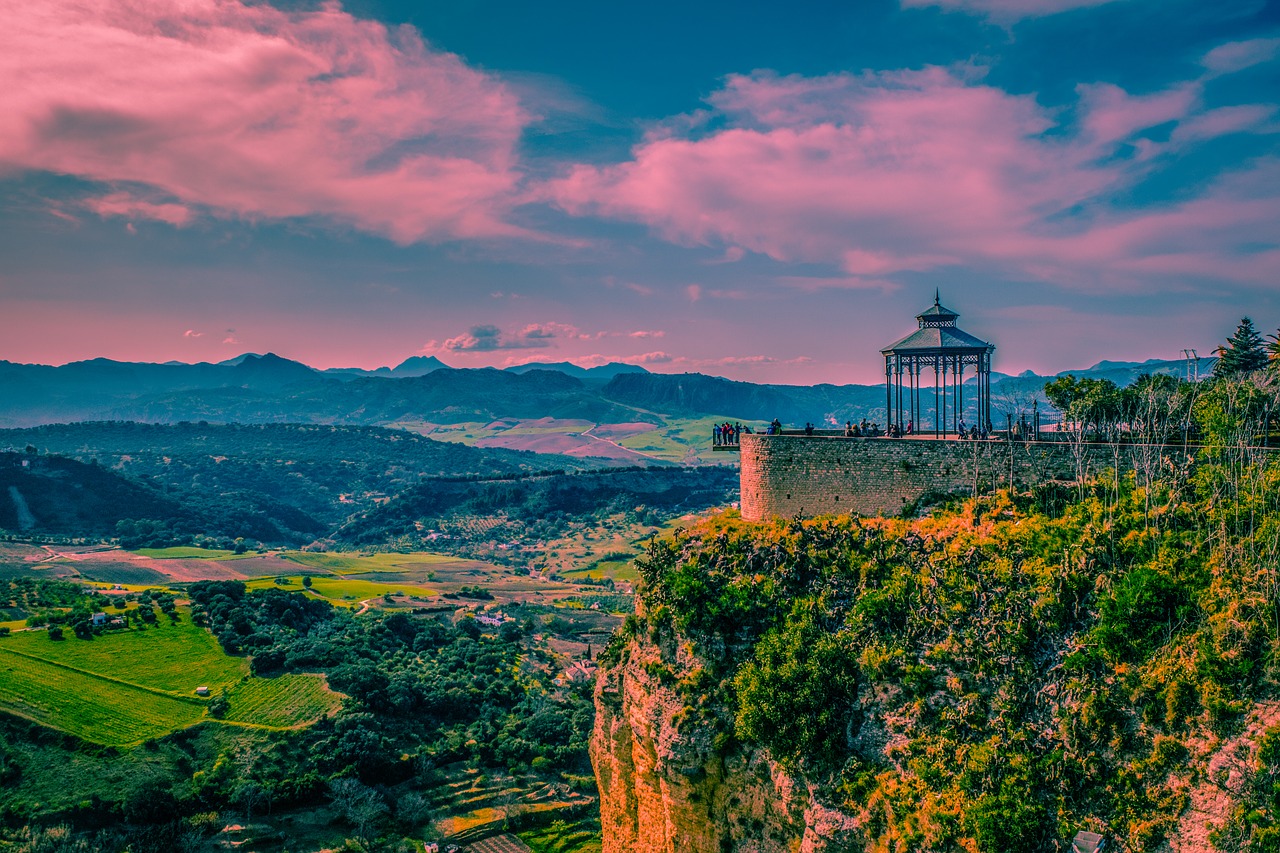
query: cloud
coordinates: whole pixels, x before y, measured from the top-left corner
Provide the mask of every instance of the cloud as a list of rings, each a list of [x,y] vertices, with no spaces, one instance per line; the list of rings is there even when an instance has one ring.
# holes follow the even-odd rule
[[[218,215],[253,220],[315,217],[388,237],[399,242],[522,235],[506,218],[521,178],[515,148],[530,117],[504,83],[425,43],[414,30],[355,18],[335,4],[294,12],[231,0],[49,0],[12,7],[0,32],[0,108],[0,161],[6,168],[74,175],[112,188],[86,206],[102,215],[160,219],[176,225],[188,224],[192,207]],[[122,191],[120,185],[138,186],[171,200],[158,203]]]
[[[892,288],[905,275],[951,266],[1089,290],[1124,288],[1152,290],[1169,286],[1168,272],[1187,281],[1212,268],[1219,280],[1259,283],[1259,251],[1278,244],[1263,224],[1276,222],[1277,197],[1268,160],[1256,160],[1251,167],[1261,184],[1196,175],[1194,184],[1160,205],[1132,206],[1131,191],[1192,145],[1233,132],[1269,133],[1275,104],[1204,109],[1200,84],[1192,81],[1138,97],[1110,84],[1081,86],[1074,109],[1047,110],[1031,95],[1014,95],[985,83],[980,69],[963,67],[809,77],[762,72],[728,77],[701,119],[670,123],[635,147],[629,161],[613,165],[579,165],[545,188],[548,198],[570,214],[641,222],[670,242],[688,246],[737,247],[783,262],[827,265],[848,275],[792,276],[786,283],[799,287]],[[696,284],[684,290],[690,302],[712,295]],[[1219,227],[1208,211],[1241,225],[1235,232]],[[1177,271],[1171,251],[1187,266]]]
[[[890,293],[900,289],[901,285],[891,280],[878,278],[857,276],[780,276],[777,280],[779,284],[805,291],[814,291],[830,289],[865,290],[877,290],[883,293]]]
[[[165,222],[176,227],[188,226],[193,217],[191,210],[182,204],[170,202],[157,202],[144,199],[128,192],[115,192],[107,195],[89,198],[81,202],[85,208],[103,218],[111,216],[122,217],[132,220],[146,219]]]
[[[657,338],[664,337],[666,333],[662,330],[637,330],[627,333],[628,337],[640,339]]]
[[[573,326],[558,323],[528,324],[518,331],[507,332],[494,325],[473,326],[467,333],[446,340],[438,346],[441,350],[455,352],[489,352],[503,350],[545,348],[553,346],[557,338],[590,339],[592,335],[584,335]],[[434,346],[434,341],[427,346]]]
[[[1011,22],[1025,18],[1046,16],[1077,9],[1104,5],[1122,0],[900,0],[903,8],[918,7],[938,7],[948,11],[959,11],[986,17],[1002,22]]]
[[[182,335],[186,338],[198,338],[203,337],[203,333],[191,329],[187,329]]]
[[[1280,53],[1280,38],[1260,38],[1227,43],[1210,50],[1201,60],[1201,64],[1215,76],[1236,72],[1255,65],[1271,61]]]

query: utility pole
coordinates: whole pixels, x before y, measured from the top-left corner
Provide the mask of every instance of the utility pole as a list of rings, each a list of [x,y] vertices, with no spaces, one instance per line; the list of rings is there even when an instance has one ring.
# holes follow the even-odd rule
[[[1184,356],[1186,364],[1186,379],[1190,382],[1198,382],[1199,378],[1199,364],[1200,358],[1195,349],[1184,349],[1182,352]]]

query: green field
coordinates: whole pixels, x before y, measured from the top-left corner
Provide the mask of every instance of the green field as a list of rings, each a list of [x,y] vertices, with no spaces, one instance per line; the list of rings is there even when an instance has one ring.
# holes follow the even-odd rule
[[[571,569],[561,572],[564,576],[571,579],[581,577],[596,579],[612,579],[616,581],[635,581],[639,579],[639,574],[631,560],[600,560],[576,569]]]
[[[657,427],[651,431],[623,438],[619,442],[623,447],[653,456],[677,462],[691,463],[736,464],[737,454],[713,451],[713,431],[716,424],[727,422],[742,422],[734,417],[702,417],[697,418],[668,418],[665,425]],[[752,424],[753,430],[761,425]]]
[[[289,728],[305,725],[338,710],[342,697],[328,689],[322,676],[310,674],[287,674],[271,678],[252,678],[236,686],[228,696],[230,708],[224,719],[229,722],[239,722],[278,728]]]
[[[328,600],[335,604],[351,606],[359,601],[381,597],[387,594],[404,594],[419,597],[431,597],[439,594],[436,590],[410,583],[384,583],[372,581],[322,576],[311,576],[312,585],[309,590],[303,586],[301,575],[286,576],[287,584],[277,584],[275,578],[259,578],[247,582],[246,586],[251,590],[257,589],[278,588],[296,592],[304,592],[312,596]]]
[[[9,652],[7,645],[0,644],[0,709],[100,744],[119,746],[135,744],[194,724],[204,718],[205,710],[203,702],[178,698],[63,668],[49,662]]]
[[[403,572],[443,565],[473,562],[451,556],[423,552],[410,553],[340,554],[287,551],[280,553],[282,557],[303,566],[319,569],[342,575],[384,572]]]
[[[19,633],[0,640],[0,709],[96,743],[125,747],[210,719],[207,715],[208,700],[194,696],[196,687],[208,686],[212,696],[227,691],[230,707],[226,722],[277,728],[301,726],[335,710],[342,697],[327,690],[320,676],[290,675],[272,679],[249,677],[247,659],[225,656],[212,634],[191,624],[185,610],[182,622],[138,630],[114,631],[91,639],[50,640],[44,631]]]
[[[247,553],[238,555],[229,550],[209,549],[179,546],[179,547],[137,549],[131,553],[155,559],[197,559],[226,560],[243,559],[256,555]]]

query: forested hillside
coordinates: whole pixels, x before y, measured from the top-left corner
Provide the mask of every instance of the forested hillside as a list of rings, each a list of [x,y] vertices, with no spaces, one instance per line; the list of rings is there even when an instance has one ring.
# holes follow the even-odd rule
[[[344,544],[361,545],[395,541],[401,547],[426,547],[429,536],[458,519],[485,519],[487,537],[498,541],[551,539],[560,534],[565,522],[571,519],[599,521],[616,514],[642,515],[652,523],[680,514],[696,512],[729,504],[737,492],[737,470],[725,467],[707,467],[694,469],[640,468],[466,481],[437,479],[422,483],[383,505],[375,508],[340,529],[333,538]]]

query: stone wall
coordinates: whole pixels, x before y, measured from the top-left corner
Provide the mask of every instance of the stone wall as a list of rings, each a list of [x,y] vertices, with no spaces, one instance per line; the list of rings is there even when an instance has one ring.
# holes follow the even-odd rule
[[[906,505],[931,492],[972,494],[1010,485],[1027,486],[1051,480],[1073,481],[1111,467],[1126,470],[1145,465],[1167,464],[1168,457],[1186,457],[1178,448],[1147,445],[1124,446],[993,440],[970,441],[900,438],[852,438],[825,436],[743,434],[741,438],[741,511],[746,520],[762,521],[772,517],[813,516],[831,514],[895,515]]]

